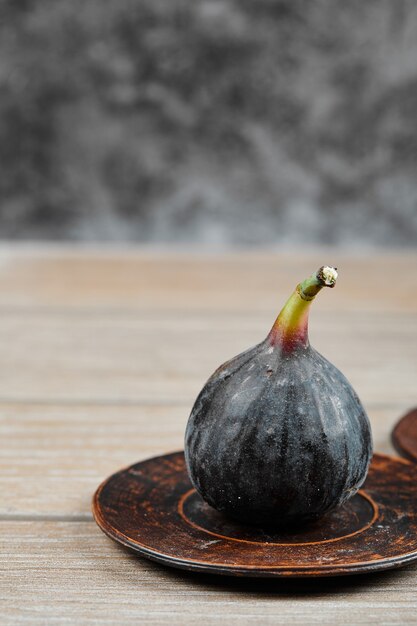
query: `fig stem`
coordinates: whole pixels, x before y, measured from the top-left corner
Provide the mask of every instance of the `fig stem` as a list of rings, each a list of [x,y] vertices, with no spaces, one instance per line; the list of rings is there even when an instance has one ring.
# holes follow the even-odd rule
[[[337,279],[337,268],[326,266],[322,266],[319,270],[299,284],[285,304],[278,316],[268,336],[269,340],[272,345],[280,344],[284,350],[291,350],[298,346],[303,346],[305,347],[309,345],[308,332],[308,316],[311,303],[323,287],[334,287]]]

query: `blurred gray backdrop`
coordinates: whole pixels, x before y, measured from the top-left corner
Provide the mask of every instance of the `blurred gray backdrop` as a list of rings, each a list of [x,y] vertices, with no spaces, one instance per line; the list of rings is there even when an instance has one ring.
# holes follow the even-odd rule
[[[416,246],[417,238],[417,3],[413,0],[320,1],[265,0],[0,0],[1,22],[0,55],[0,238],[237,244],[347,243],[351,245]]]

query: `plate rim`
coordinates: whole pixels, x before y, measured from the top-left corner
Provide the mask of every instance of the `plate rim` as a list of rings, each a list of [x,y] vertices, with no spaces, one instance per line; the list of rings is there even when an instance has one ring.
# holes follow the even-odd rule
[[[407,461],[415,465],[417,461],[417,441],[416,444],[416,453],[411,452],[405,447],[402,444],[402,439],[399,434],[404,425],[408,423],[414,416],[417,420],[417,407],[414,407],[405,413],[396,423],[394,427],[391,432],[391,441],[393,446],[397,452],[403,456]]]

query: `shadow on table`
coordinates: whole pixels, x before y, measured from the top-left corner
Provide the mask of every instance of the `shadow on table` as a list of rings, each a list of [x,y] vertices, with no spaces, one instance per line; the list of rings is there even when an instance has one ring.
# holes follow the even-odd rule
[[[193,572],[167,567],[134,555],[126,548],[120,547],[128,553],[130,558],[135,560],[140,564],[145,564],[149,572],[154,571],[159,578],[164,578],[166,582],[173,582],[177,585],[194,586],[206,590],[265,595],[279,593],[294,597],[301,597],[311,595],[327,595],[331,593],[351,593],[362,592],[367,588],[386,587],[416,568],[412,566],[368,574],[360,574],[345,576],[306,578],[256,578],[227,576]]]

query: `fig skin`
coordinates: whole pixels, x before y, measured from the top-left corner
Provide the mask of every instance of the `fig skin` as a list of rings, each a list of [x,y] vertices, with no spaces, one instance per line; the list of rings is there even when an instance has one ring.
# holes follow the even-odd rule
[[[206,502],[219,511],[244,523],[279,526],[302,525],[316,520],[345,501],[357,491],[365,480],[372,453],[372,441],[369,420],[357,395],[343,374],[309,345],[305,314],[292,328],[291,334],[277,332],[278,319],[269,335],[264,341],[222,365],[209,379],[197,398],[188,421],[185,438],[185,458],[192,483]]]

